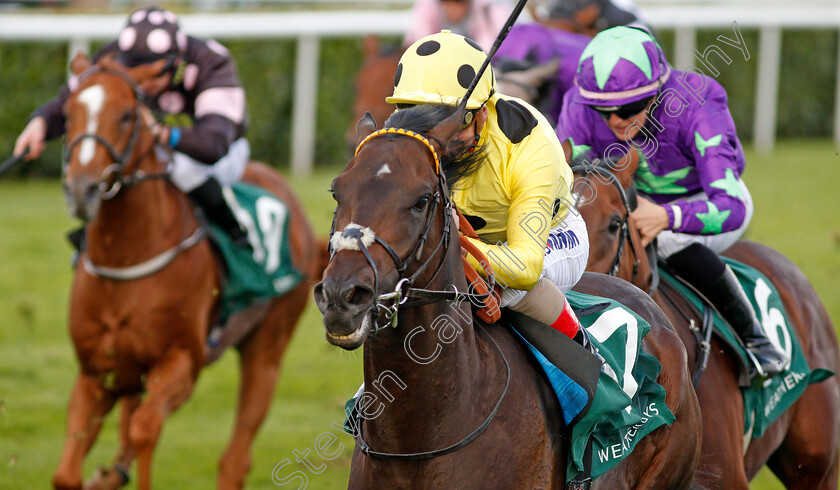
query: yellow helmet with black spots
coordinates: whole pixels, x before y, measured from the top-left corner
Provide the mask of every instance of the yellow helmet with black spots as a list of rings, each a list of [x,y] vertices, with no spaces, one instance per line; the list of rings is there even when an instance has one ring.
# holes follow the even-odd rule
[[[456,105],[460,102],[478,71],[486,59],[486,55],[478,44],[466,37],[445,30],[439,33],[427,36],[418,40],[407,49],[401,58],[395,75],[393,95],[386,98],[386,102],[394,104],[413,104],[440,103],[448,105]],[[492,68],[488,66],[466,104],[466,109],[479,109],[495,92],[495,81]]]

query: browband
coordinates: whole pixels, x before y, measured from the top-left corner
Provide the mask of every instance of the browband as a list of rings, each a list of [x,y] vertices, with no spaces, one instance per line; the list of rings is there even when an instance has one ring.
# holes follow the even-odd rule
[[[383,128],[372,133],[363,139],[358,145],[355,151],[354,156],[358,154],[364,144],[375,137],[387,134],[394,134],[405,135],[415,139],[421,142],[429,149],[433,156],[435,164],[435,174],[440,176],[440,163],[439,158],[435,150],[427,138],[420,134],[413,131],[400,128]]]

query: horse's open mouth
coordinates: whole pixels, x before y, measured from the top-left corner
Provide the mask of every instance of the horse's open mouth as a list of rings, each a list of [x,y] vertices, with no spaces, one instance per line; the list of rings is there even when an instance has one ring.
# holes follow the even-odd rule
[[[371,328],[371,314],[367,312],[363,317],[361,324],[355,331],[345,335],[339,335],[331,333],[328,328],[326,331],[326,337],[327,341],[334,345],[342,348],[346,350],[354,350],[363,344],[367,338]]]

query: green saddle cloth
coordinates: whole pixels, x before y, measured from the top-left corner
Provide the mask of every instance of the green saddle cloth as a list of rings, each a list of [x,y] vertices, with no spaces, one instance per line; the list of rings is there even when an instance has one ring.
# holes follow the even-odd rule
[[[245,183],[238,183],[225,196],[240,223],[247,231],[253,252],[234,245],[226,233],[217,225],[211,223],[211,235],[226,263],[228,275],[221,294],[222,302],[220,317],[224,319],[241,309],[286,293],[295,287],[304,279],[304,275],[295,269],[292,263],[288,237],[289,219],[288,207],[274,195],[261,188]]]
[[[641,349],[642,340],[651,328],[647,322],[617,301],[570,291],[567,297],[574,310],[584,312],[578,315],[581,323],[590,335],[590,339],[608,365],[600,371],[593,399],[589,405],[586,392],[523,338],[525,342],[545,372],[564,412],[564,418],[577,420],[572,427],[570,455],[567,468],[567,482],[583,471],[587,442],[592,439],[591,475],[593,479],[607,471],[629,455],[643,437],[662,425],[669,425],[676,419],[665,403],[665,390],[656,380],[661,370],[659,360]],[[345,405],[344,431],[352,435],[358,427],[360,415],[354,410],[357,398],[353,397]],[[565,412],[575,410],[572,414]]]
[[[751,434],[752,438],[760,437],[769,425],[791,405],[803,392],[809,384],[822,381],[833,375],[832,371],[820,368],[811,370],[803,353],[798,338],[788,320],[779,294],[772,282],[757,270],[745,264],[726,257],[721,257],[732,269],[748,296],[756,314],[770,340],[779,349],[785,351],[791,360],[790,364],[784,372],[768,380],[759,388],[742,387],[745,412],[745,434]],[[735,333],[726,321],[715,311],[713,315],[714,332],[728,344],[740,358],[741,365],[749,365],[746,351]],[[707,307],[703,300],[689,288],[665,271],[660,269],[661,277],[674,287],[700,311]]]
[[[587,411],[572,427],[571,442],[571,455],[567,469],[567,482],[583,470],[586,445],[591,436],[592,442],[591,475],[593,479],[607,471],[629,455],[642,438],[662,425],[669,425],[676,419],[665,403],[665,390],[656,380],[662,368],[658,359],[642,350],[642,340],[650,330],[650,326],[645,320],[617,301],[570,291],[566,296],[574,310],[585,310],[592,305],[607,303],[611,305],[602,311],[579,317],[592,342],[606,362],[600,373],[594,399]]]

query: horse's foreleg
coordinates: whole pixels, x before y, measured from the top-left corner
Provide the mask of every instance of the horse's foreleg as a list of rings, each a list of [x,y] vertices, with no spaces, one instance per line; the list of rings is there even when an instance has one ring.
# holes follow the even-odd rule
[[[111,467],[107,469],[101,469],[96,472],[93,478],[85,483],[84,490],[117,490],[128,483],[131,465],[136,457],[136,453],[129,440],[130,417],[142,401],[142,394],[136,394],[119,398],[121,407],[119,425],[120,448]]]
[[[92,376],[80,374],[77,379],[72,390],[68,410],[67,427],[65,444],[59,464],[53,477],[53,486],[58,489],[80,489],[82,485],[83,460],[93,444],[102,425],[103,419],[113,406],[115,399],[104,390],[99,382]]]
[[[165,418],[182,404],[189,396],[194,385],[194,361],[187,350],[171,350],[162,361],[148,372],[146,385],[147,397],[135,411],[131,418],[128,429],[128,435],[130,443],[136,452],[138,464],[138,490],[149,490],[151,486],[151,467],[153,452],[159,437]]]
[[[219,463],[218,488],[223,490],[244,488],[246,475],[251,465],[250,449],[254,438],[262,423],[271,403],[279,371],[280,360],[305,303],[305,298],[300,300],[294,298],[300,294],[298,289],[284,297],[282,306],[274,306],[257,330],[239,346],[240,355],[241,381],[236,419],[231,440]],[[304,289],[302,294],[308,294],[308,289]]]

